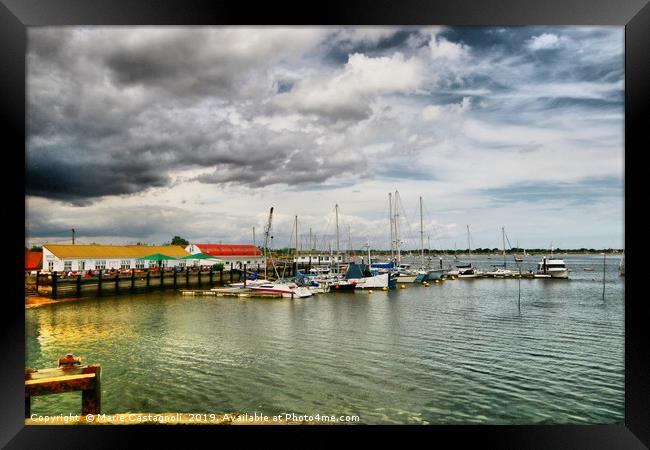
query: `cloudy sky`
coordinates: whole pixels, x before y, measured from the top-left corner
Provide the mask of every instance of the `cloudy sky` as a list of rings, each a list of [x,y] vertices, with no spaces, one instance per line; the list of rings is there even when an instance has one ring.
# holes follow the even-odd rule
[[[308,248],[309,229],[318,248],[335,247],[335,204],[339,205],[340,249],[367,243],[376,248],[389,248],[388,192],[400,191],[400,228],[406,247],[419,248],[419,196],[423,197],[425,246],[467,248],[466,225],[470,226],[472,247],[501,247],[501,229],[503,225],[511,243],[526,247],[623,247],[624,99],[624,29],[620,27],[427,27],[29,27],[27,60],[26,245],[70,241],[70,229],[75,227],[77,243],[163,243],[178,234],[193,242],[253,243],[253,226],[259,246],[270,206],[274,206],[273,247],[288,246],[297,214],[301,247]]]

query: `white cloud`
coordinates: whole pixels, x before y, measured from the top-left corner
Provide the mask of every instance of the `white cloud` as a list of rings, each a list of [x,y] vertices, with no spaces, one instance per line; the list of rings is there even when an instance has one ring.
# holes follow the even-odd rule
[[[550,33],[544,33],[538,36],[533,36],[528,42],[528,47],[532,50],[550,49],[554,49],[560,47],[562,41],[561,38],[554,34]]]
[[[443,37],[439,37],[434,34],[429,41],[429,49],[431,57],[435,60],[443,60],[458,61],[468,56],[470,51],[470,47],[464,44],[460,43],[451,42]]]
[[[427,105],[422,111],[422,118],[426,121],[434,121],[448,119],[456,119],[464,115],[471,107],[471,99],[468,97],[463,97],[460,103],[449,104],[445,105]]]

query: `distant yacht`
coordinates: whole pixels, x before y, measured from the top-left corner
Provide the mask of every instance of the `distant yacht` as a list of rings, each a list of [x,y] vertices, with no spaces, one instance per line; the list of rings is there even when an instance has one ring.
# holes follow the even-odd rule
[[[563,259],[548,259],[545,257],[543,257],[542,261],[538,263],[537,272],[535,273],[535,277],[540,278],[549,278],[568,279],[569,271]]]

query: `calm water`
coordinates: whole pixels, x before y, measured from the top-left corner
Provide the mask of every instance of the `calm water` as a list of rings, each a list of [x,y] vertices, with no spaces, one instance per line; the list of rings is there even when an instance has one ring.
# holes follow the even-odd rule
[[[69,352],[82,356],[84,362],[102,364],[102,412],[173,412],[295,414],[358,415],[363,423],[489,423],[611,423],[624,421],[624,279],[617,275],[619,256],[607,256],[605,302],[602,298],[602,255],[565,256],[571,271],[571,280],[521,280],[521,306],[518,310],[518,280],[488,279],[448,281],[428,288],[411,284],[402,290],[319,295],[299,300],[183,297],[174,292],[96,299],[33,308],[26,310],[27,366],[39,368],[52,367],[57,358]],[[34,398],[31,412],[39,414],[79,414],[80,393]],[[477,265],[486,269],[500,258],[472,258]],[[524,267],[531,269],[540,257],[528,257]]]

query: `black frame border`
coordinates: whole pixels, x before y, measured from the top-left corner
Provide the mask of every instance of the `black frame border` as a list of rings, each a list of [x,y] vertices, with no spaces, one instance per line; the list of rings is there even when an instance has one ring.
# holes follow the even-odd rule
[[[641,242],[629,236],[641,236],[632,229],[641,225],[632,220],[635,204],[643,205],[641,178],[633,173],[641,169],[635,164],[648,146],[643,127],[650,98],[650,6],[647,0],[548,0],[542,3],[531,0],[404,0],[400,1],[376,0],[335,1],[298,7],[288,3],[251,5],[232,1],[184,0],[0,0],[0,120],[7,130],[10,144],[4,154],[10,156],[11,177],[5,177],[3,191],[9,203],[11,236],[18,236],[24,226],[25,206],[23,193],[16,189],[15,177],[24,182],[24,163],[19,148],[25,149],[25,79],[26,27],[54,25],[258,25],[507,25],[625,25],[625,237],[628,242]],[[286,436],[285,430],[322,436],[342,433],[348,435],[369,430],[364,427],[213,427],[163,426],[150,433],[151,426],[100,426],[91,427],[41,426],[25,427],[24,422],[23,380],[25,355],[24,317],[22,278],[23,241],[11,239],[10,290],[4,297],[2,361],[0,375],[5,394],[0,405],[0,445],[10,448],[49,448],[128,447],[136,435],[170,445],[172,435],[186,444],[188,436],[206,438],[206,433],[225,433],[244,439],[269,435]],[[390,432],[406,430],[439,440],[450,438],[457,444],[475,443],[500,448],[647,448],[650,444],[650,360],[645,342],[643,296],[626,295],[625,333],[626,337],[625,362],[626,371],[625,425],[539,426],[494,426],[370,427],[370,431]],[[639,284],[636,260],[642,251],[626,248],[627,269],[626,288],[628,294]]]

